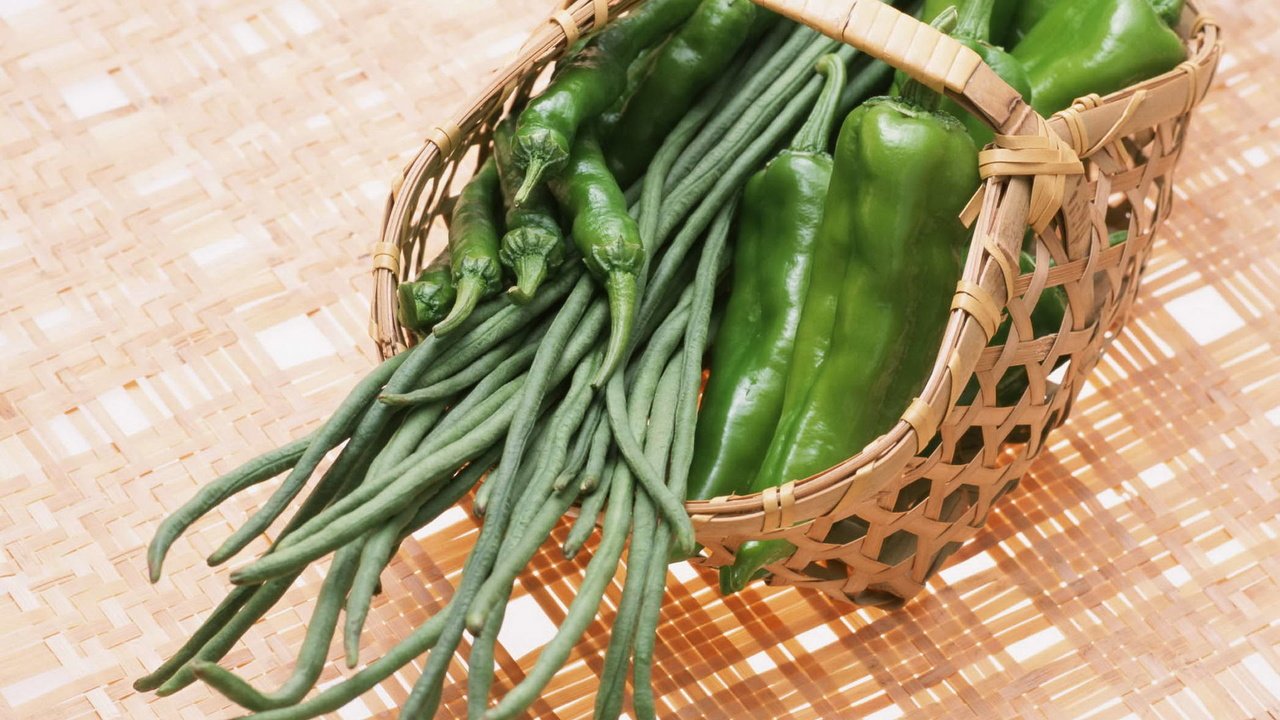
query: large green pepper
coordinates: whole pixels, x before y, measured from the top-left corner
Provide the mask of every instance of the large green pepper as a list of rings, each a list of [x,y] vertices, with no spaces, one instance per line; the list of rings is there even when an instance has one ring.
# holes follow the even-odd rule
[[[641,175],[670,130],[677,124],[700,93],[725,72],[752,28],[757,14],[766,13],[749,0],[704,0],[690,19],[658,50],[646,75],[630,98],[616,126],[610,129],[605,141],[605,151],[611,168],[623,188],[627,187]]]
[[[1186,51],[1180,38],[1166,22],[1181,13],[1182,0],[1072,0],[1054,5],[1013,51],[1013,57],[1022,63],[1031,82],[1033,107],[1041,114],[1047,116],[1069,107],[1075,99],[1091,93],[1105,95],[1171,70],[1186,59]]]
[[[995,0],[993,9],[990,13],[989,20],[982,29],[982,39],[997,44],[1002,44],[1006,41],[1023,6],[1029,2],[1033,2],[1037,0]],[[964,0],[926,0],[920,16],[924,22],[932,23],[950,7],[954,6],[963,13]]]
[[[816,67],[828,80],[811,116],[791,145],[748,181],[743,192],[733,263],[732,289],[714,345],[709,378],[700,407],[687,495],[694,500],[731,494],[757,473],[781,414],[787,378],[808,286],[814,247],[826,202],[834,162],[827,150],[846,73],[839,56],[826,55]]]
[[[1030,103],[1031,97],[1031,84],[1023,65],[1006,51],[990,43],[997,17],[992,12],[1002,6],[998,0],[958,0],[960,12],[951,34],[963,45],[973,50],[1007,83]],[[943,99],[940,109],[953,115],[961,120],[978,146],[983,147],[994,140],[994,132],[985,122],[950,99]],[[945,32],[950,30],[951,22],[946,12],[957,0],[949,0],[948,5],[937,16],[929,19],[935,27]],[[904,86],[908,81],[907,76],[899,71],[897,78],[898,87]]]
[[[1017,12],[1013,27],[1011,40],[1019,41],[1056,5],[1060,4],[1063,0],[1024,0]]]
[[[1027,35],[1035,25],[1047,15],[1056,6],[1062,4],[1069,4],[1064,0],[1023,0],[1021,6],[1018,10],[1013,30],[1013,39],[1019,40]],[[1175,27],[1179,21],[1184,4],[1184,0],[1150,0],[1151,4],[1164,21],[1171,27]]]
[[[937,355],[960,270],[960,254],[969,237],[958,216],[979,184],[976,147],[960,121],[911,100],[922,97],[914,83],[905,91],[907,98],[875,98],[852,112],[843,124],[835,155],[835,168],[814,255],[812,277],[801,320],[781,418],[762,467],[748,489],[755,492],[813,475],[846,460],[889,429],[919,392]],[[743,543],[733,566],[721,569],[721,585],[724,592],[738,591],[767,565],[787,557],[794,549],[788,542],[774,540]]]

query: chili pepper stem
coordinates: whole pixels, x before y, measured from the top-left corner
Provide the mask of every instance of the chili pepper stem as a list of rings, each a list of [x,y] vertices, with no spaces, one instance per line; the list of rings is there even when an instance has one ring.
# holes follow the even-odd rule
[[[722,594],[729,595],[742,591],[767,565],[787,559],[795,552],[795,546],[785,540],[768,540],[764,541],[750,541],[743,543],[739,550],[734,564],[720,569],[720,587]]]
[[[554,164],[548,160],[540,157],[531,157],[526,164],[524,178],[521,185],[516,192],[512,200],[515,206],[521,206],[542,180],[543,174]]]
[[[515,285],[508,290],[512,302],[523,305],[531,301],[537,290],[547,275],[547,264],[545,258],[539,255],[525,255],[516,259],[513,270],[516,278]]]
[[[485,292],[486,284],[481,278],[472,276],[464,276],[458,281],[456,290],[457,294],[455,302],[448,316],[432,328],[432,333],[438,337],[443,337],[457,328],[468,318],[479,302]]]
[[[604,386],[624,356],[634,322],[637,287],[636,276],[627,272],[613,271],[608,274],[605,283],[610,313],[610,334],[604,360],[591,386],[598,390]]]

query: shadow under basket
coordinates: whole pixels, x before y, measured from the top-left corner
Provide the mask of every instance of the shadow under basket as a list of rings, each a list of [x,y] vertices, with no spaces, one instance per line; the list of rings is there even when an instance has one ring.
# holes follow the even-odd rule
[[[1175,169],[1194,109],[1207,92],[1222,52],[1218,27],[1189,1],[1177,29],[1186,42],[1188,59],[1173,71],[1106,97],[1089,96],[1047,120],[1037,115],[969,49],[878,0],[759,0],[759,4],[877,57],[953,98],[998,129],[997,142],[982,152],[983,184],[966,215],[974,234],[939,354],[927,385],[893,429],[835,468],[756,495],[726,497],[686,504],[705,553],[699,562],[712,568],[729,564],[744,540],[785,539],[797,548],[789,558],[769,566],[769,583],[817,589],[858,604],[893,607],[912,597],[984,523],[994,504],[1014,489],[1062,422],[1102,353],[1125,325],[1156,235],[1171,210]],[[641,0],[581,0],[561,8],[535,31],[516,58],[453,120],[436,128],[392,189],[380,241],[375,247],[372,334],[384,357],[404,350],[413,340],[396,322],[395,289],[401,277],[413,277],[428,260],[428,230],[441,218],[461,165],[482,154],[493,122],[512,99],[527,95],[544,69],[584,32],[609,21]],[[1054,287],[1066,297],[1066,312],[1058,333],[1035,336],[1031,316],[1038,301]],[[1018,258],[1029,226],[1034,230],[1034,271],[1024,273]],[[1001,380],[1018,375],[1018,397],[1002,392]],[[1002,342],[991,341],[1005,323],[1009,327]],[[1127,233],[1122,241],[1108,242],[1118,232]]]

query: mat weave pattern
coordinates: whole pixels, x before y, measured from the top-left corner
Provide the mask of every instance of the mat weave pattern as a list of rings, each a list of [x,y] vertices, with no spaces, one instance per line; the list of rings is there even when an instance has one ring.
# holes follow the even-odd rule
[[[6,0],[0,14],[0,523],[0,718],[226,718],[237,713],[198,684],[169,699],[136,694],[129,683],[172,651],[226,591],[226,569],[207,569],[202,560],[269,491],[259,487],[202,521],[175,549],[159,585],[146,585],[143,546],[160,518],[222,470],[312,428],[374,359],[366,336],[369,251],[388,186],[430,125],[519,47],[546,0],[386,3],[363,0],[232,0],[193,2]],[[660,628],[655,679],[661,717],[1250,718],[1280,715],[1280,310],[1280,105],[1271,86],[1280,57],[1280,7],[1271,0],[1207,1],[1232,40],[1212,93],[1199,110],[1179,173],[1177,205],[1160,236],[1129,327],[1099,366],[1069,420],[1020,486],[920,596],[900,611],[854,610],[818,594],[758,587],[725,601],[701,571],[679,564]],[[440,519],[392,564],[370,621],[364,658],[388,648],[446,599],[477,526],[459,510]],[[582,568],[549,551],[521,578],[500,643],[498,693],[528,669],[573,595]],[[222,662],[268,688],[287,676],[320,575],[316,570]],[[608,611],[532,713],[547,718],[588,718],[612,610]],[[336,717],[390,717],[418,671],[409,669]],[[442,716],[463,717],[463,664],[455,662]],[[336,646],[322,684],[339,678]]]

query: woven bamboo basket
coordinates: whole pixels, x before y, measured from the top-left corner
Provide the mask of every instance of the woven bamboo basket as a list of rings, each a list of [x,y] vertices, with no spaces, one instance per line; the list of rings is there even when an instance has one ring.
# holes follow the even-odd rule
[[[759,4],[851,45],[952,96],[997,129],[997,141],[980,155],[983,182],[965,215],[975,232],[931,379],[894,428],[853,457],[826,471],[760,494],[687,503],[708,567],[731,564],[736,547],[748,539],[786,539],[797,548],[791,557],[769,567],[771,584],[813,588],[861,605],[896,606],[916,594],[953,553],[982,527],[992,506],[1013,489],[1045,446],[1049,433],[1067,419],[1077,394],[1129,315],[1152,244],[1172,205],[1174,174],[1193,111],[1208,90],[1222,52],[1217,25],[1188,2],[1177,30],[1185,40],[1189,59],[1172,72],[1106,97],[1089,96],[1048,120],[1037,115],[970,49],[879,0],[756,0]],[[438,231],[462,166],[483,155],[490,129],[505,107],[530,93],[542,71],[580,37],[642,0],[581,0],[557,9],[506,67],[452,121],[436,127],[391,190],[380,240],[375,247],[371,334],[385,358],[413,342],[395,319],[395,286],[427,263],[428,238]],[[1062,287],[1069,306],[1059,333],[1035,337],[1030,318],[1038,300],[1050,287]],[[998,403],[996,385],[1010,372],[1026,373],[1027,390],[1013,406]],[[1018,258],[1028,225],[1037,234],[1035,271],[1022,274]],[[1004,345],[991,345],[989,339],[1007,318],[1012,326]],[[981,389],[970,405],[958,404],[970,381]],[[1111,247],[1107,238],[1114,231],[1127,231],[1127,241]]]

